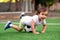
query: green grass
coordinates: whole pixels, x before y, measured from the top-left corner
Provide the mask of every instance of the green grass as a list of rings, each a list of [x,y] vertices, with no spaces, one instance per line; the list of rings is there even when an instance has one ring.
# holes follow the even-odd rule
[[[26,33],[25,31],[19,32],[15,31],[17,30],[11,29],[11,28],[5,31],[4,29],[4,25],[6,24],[1,24],[0,22],[0,40],[60,40],[60,25],[47,25],[47,29],[46,32],[42,34],[43,33],[41,33],[37,35],[30,33]],[[47,23],[60,23],[60,19],[56,18],[58,19],[47,19]],[[37,31],[40,32],[42,28],[42,24],[41,26],[37,28]]]
[[[47,18],[47,23],[60,23],[60,18]]]

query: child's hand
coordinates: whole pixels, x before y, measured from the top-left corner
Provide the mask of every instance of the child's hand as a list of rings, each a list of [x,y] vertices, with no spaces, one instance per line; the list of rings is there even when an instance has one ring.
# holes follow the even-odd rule
[[[41,31],[41,33],[45,33],[45,31]]]
[[[39,32],[34,32],[34,34],[39,34]]]

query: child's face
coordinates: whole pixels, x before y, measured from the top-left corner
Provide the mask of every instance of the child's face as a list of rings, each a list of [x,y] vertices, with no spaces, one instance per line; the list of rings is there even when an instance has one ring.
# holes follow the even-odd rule
[[[41,12],[39,16],[40,19],[46,19],[47,17],[48,12],[46,10],[45,12]]]
[[[47,16],[48,14],[48,12],[46,11],[41,13],[43,14],[41,15],[43,15]]]

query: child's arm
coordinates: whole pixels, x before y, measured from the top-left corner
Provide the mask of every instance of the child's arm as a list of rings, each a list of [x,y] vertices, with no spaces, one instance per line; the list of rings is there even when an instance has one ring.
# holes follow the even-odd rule
[[[41,33],[45,33],[46,29],[46,24],[44,24],[42,29]]]
[[[36,32],[36,30],[34,26],[35,26],[35,23],[32,19],[31,24],[31,28],[33,33],[35,34],[39,34],[39,32]]]

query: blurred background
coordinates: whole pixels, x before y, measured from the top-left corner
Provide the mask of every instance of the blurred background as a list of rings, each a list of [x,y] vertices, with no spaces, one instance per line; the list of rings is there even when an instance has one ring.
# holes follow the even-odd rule
[[[0,12],[5,12],[18,11],[29,11],[36,10],[38,4],[40,7],[43,6],[47,7],[48,5],[49,9],[50,10],[60,10],[60,0],[0,0]]]
[[[6,20],[4,19],[9,20],[19,20],[19,16],[21,12],[25,12],[27,16],[28,15],[34,15],[38,8],[44,7],[48,9],[49,12],[48,17],[52,18],[56,18],[60,17],[60,0],[0,0],[0,20]]]

